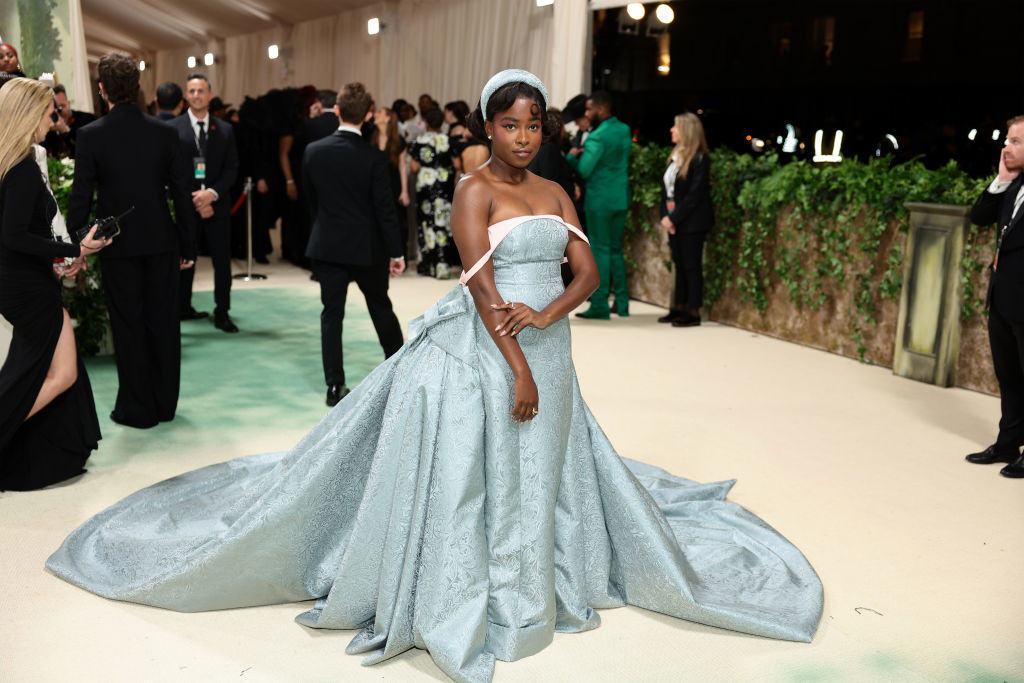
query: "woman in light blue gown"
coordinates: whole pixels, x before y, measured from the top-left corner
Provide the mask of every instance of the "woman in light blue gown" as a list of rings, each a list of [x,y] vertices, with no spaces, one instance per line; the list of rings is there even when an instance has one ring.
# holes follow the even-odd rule
[[[561,188],[525,170],[539,147],[547,93],[534,75],[513,69],[496,74],[483,89],[476,124],[492,142],[491,160],[459,184],[451,221],[464,264],[473,264],[456,287],[410,326],[408,343],[367,378],[288,453],[249,456],[188,473],[141,490],[90,519],[71,534],[46,564],[56,575],[102,596],[188,612],[317,599],[297,620],[306,627],[360,630],[346,649],[373,664],[414,647],[426,649],[445,674],[458,681],[490,681],[496,658],[510,661],[539,652],[556,632],[579,632],[599,626],[598,609],[631,604],[708,625],[781,639],[810,641],[822,614],[822,586],[812,567],[795,547],[755,515],[724,499],[733,481],[702,485],[617,455],[580,395],[571,357],[568,313],[588,298],[597,281],[596,267],[570,201]],[[576,276],[564,289],[559,270],[565,256]]]

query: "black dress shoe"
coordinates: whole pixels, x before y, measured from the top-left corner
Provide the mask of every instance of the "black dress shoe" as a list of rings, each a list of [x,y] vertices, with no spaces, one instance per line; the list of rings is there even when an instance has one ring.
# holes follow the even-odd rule
[[[215,317],[214,323],[215,327],[228,333],[235,333],[239,332],[238,327],[233,323],[228,315],[224,313],[224,315]]]
[[[1012,478],[1024,478],[1024,456],[1019,456],[1012,462],[1000,470],[1000,474],[1005,477]]]
[[[119,417],[113,410],[110,415],[110,419],[114,422],[120,425],[140,429],[148,429],[156,426],[159,422],[145,423],[137,422]]]
[[[668,314],[657,319],[657,323],[672,323],[682,318],[683,312],[676,310],[670,310]]]
[[[331,407],[336,405],[346,396],[351,392],[344,384],[340,385],[328,385],[326,397],[326,404]]]
[[[701,323],[701,319],[699,315],[694,315],[684,310],[680,315],[678,319],[671,322],[673,327],[686,327],[699,326]]]
[[[1002,462],[1009,463],[1019,459],[1019,452],[1015,449],[997,450],[996,446],[993,444],[981,452],[967,455],[965,459],[974,464],[991,464],[997,462]]]
[[[209,316],[208,312],[202,311],[198,311],[194,308],[190,308],[189,310],[181,313],[179,317],[181,321],[195,320],[205,318]]]

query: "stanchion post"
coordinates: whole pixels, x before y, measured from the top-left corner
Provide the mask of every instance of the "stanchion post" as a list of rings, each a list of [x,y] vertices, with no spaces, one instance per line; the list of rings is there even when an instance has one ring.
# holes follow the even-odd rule
[[[262,280],[267,279],[266,275],[252,272],[253,264],[252,210],[252,198],[253,182],[251,177],[247,177],[244,188],[246,198],[247,256],[247,274],[235,274],[234,279],[239,279],[243,281]]]

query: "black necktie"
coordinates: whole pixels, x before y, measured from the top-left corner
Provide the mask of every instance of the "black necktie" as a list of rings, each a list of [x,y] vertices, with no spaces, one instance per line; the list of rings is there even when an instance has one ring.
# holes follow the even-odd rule
[[[199,129],[198,134],[198,144],[200,155],[205,155],[207,140],[205,129],[205,121],[196,121]]]

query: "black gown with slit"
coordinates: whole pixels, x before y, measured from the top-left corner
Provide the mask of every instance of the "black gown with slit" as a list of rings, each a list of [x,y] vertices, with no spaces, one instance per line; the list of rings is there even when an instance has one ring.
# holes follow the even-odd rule
[[[11,169],[0,184],[0,314],[12,324],[13,332],[8,355],[0,371],[0,490],[29,490],[43,487],[80,474],[87,459],[101,437],[91,387],[82,360],[78,359],[78,377],[75,384],[26,421],[49,369],[63,325],[63,306],[59,281],[53,272],[53,258],[79,255],[79,247],[53,239],[51,224],[58,208],[34,159],[30,156]]]

